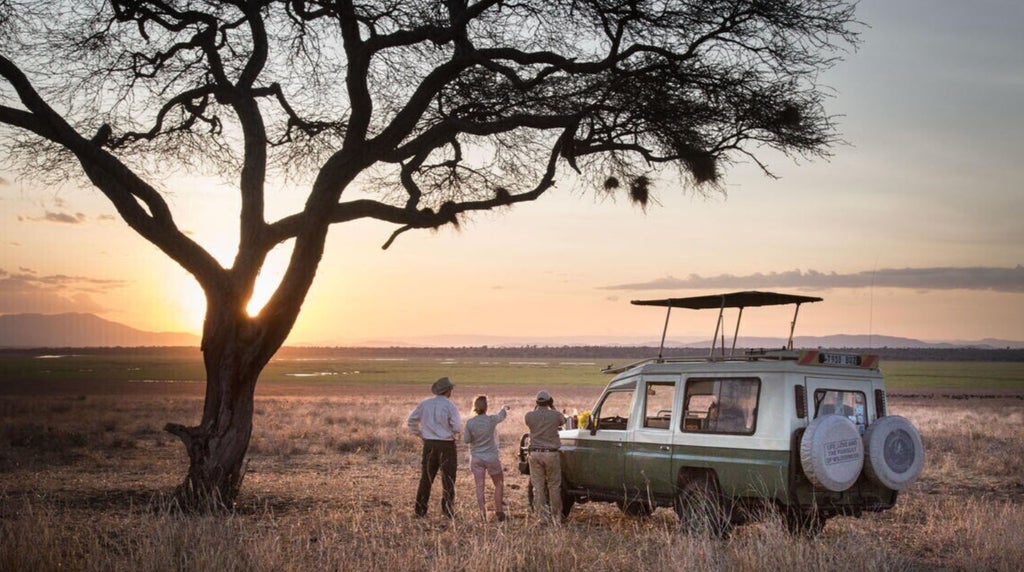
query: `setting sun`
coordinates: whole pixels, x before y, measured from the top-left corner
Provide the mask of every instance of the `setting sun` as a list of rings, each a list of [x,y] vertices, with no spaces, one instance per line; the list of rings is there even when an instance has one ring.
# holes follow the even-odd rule
[[[271,252],[256,281],[254,291],[246,309],[249,316],[257,316],[280,284],[287,266],[287,258],[290,253],[290,248],[279,247]]]
[[[173,324],[172,329],[183,328],[196,333],[201,332],[206,312],[206,298],[202,289],[192,276],[181,271],[179,275],[170,286],[171,290],[167,294],[176,310],[177,316],[169,320]],[[290,249],[281,247],[271,252],[256,282],[253,295],[246,307],[247,315],[256,317],[279,285],[287,266],[287,259]],[[230,257],[225,256],[225,250],[213,248],[213,253],[222,262]]]

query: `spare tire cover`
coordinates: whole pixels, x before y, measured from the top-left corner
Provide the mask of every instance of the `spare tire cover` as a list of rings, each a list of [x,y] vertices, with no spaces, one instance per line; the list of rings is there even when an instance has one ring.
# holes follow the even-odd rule
[[[865,434],[865,472],[872,481],[894,490],[901,490],[914,483],[922,471],[925,459],[924,447],[918,431],[908,419],[898,416],[888,416],[878,419],[869,426]]]
[[[836,492],[847,490],[855,483],[861,472],[864,462],[864,445],[857,426],[846,417],[839,415],[828,415],[812,420],[801,439],[800,450],[801,465],[807,477],[815,486]]]

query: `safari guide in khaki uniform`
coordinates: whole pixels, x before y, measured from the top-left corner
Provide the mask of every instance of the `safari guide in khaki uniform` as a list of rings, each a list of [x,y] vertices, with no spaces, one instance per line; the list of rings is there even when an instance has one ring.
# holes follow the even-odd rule
[[[554,400],[547,391],[542,390],[537,395],[535,409],[525,415],[525,421],[530,431],[529,460],[530,478],[534,493],[534,511],[543,522],[550,521],[556,523],[561,522],[562,516],[561,477],[559,450],[561,444],[558,432],[564,422],[564,416],[554,408]]]
[[[441,509],[445,517],[454,518],[454,504],[457,461],[456,442],[460,436],[462,423],[458,409],[450,400],[454,384],[445,376],[432,383],[431,392],[435,395],[419,403],[409,416],[407,422],[409,429],[423,441],[421,475],[415,502],[415,517],[426,517],[432,485],[438,471],[442,472],[442,492]]]

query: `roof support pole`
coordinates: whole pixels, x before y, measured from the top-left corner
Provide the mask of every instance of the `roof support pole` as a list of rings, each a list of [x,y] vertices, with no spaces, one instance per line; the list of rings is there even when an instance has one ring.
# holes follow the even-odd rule
[[[660,361],[663,357],[663,351],[665,343],[667,333],[667,329],[671,312],[672,306],[670,305],[667,309],[663,332],[661,340],[661,344],[659,349],[658,360]]]
[[[737,342],[740,325],[742,318],[744,307],[740,306],[739,309],[739,313],[737,319],[734,335],[732,346],[730,353],[730,356],[735,355],[735,350]]]
[[[793,341],[795,326],[800,307],[801,304],[799,302],[795,304],[795,309],[793,319],[791,323],[791,327],[788,341],[786,350],[792,350],[794,342]]]
[[[717,344],[717,340],[719,332],[722,327],[723,321],[724,308],[726,307],[726,297],[723,295],[721,299],[720,311],[718,317],[714,334],[712,338],[712,343],[709,354],[709,358],[714,358],[714,350]],[[724,347],[722,349],[724,354]],[[722,345],[724,346],[724,340]]]

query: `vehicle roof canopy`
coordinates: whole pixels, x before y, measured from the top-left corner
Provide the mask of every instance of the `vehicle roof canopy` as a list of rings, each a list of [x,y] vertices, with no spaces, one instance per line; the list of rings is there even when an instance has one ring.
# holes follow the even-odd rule
[[[739,308],[739,313],[733,338],[732,351],[734,352],[739,333],[739,327],[744,308],[751,307],[782,305],[795,305],[796,310],[790,328],[786,349],[792,350],[796,318],[801,304],[822,301],[820,297],[805,296],[761,291],[743,291],[737,292],[693,297],[652,300],[634,300],[630,303],[635,305],[667,307],[667,312],[658,357],[662,359],[670,314],[673,308],[700,309],[719,309],[719,316],[712,339],[711,354],[713,355],[722,323],[725,308]],[[724,338],[723,334],[722,349],[724,355]]]
[[[680,298],[672,298],[656,300],[632,300],[632,304],[637,305],[695,309],[738,308],[809,303],[822,301],[823,298],[770,292],[752,291],[737,292],[714,295]]]

